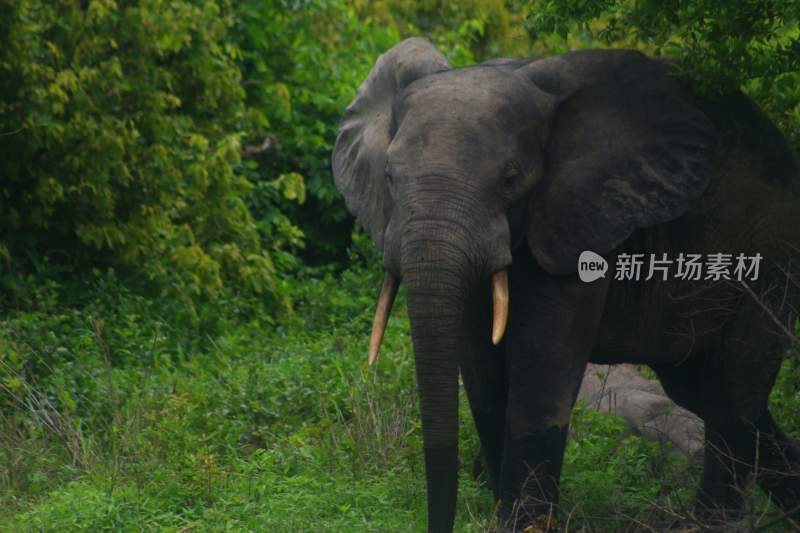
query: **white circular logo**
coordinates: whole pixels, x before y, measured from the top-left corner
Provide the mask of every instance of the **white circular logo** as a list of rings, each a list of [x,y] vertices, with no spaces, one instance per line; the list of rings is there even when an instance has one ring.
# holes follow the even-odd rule
[[[578,261],[578,274],[581,281],[588,283],[592,282],[600,278],[604,277],[608,269],[608,263],[603,257],[596,253],[591,251],[583,251],[580,255]]]

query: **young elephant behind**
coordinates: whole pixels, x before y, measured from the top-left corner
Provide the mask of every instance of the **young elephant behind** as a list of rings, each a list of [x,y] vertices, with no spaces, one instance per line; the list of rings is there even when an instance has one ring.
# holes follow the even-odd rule
[[[668,64],[625,49],[580,51],[533,61],[500,61],[456,70],[426,39],[407,39],[380,57],[344,115],[333,155],[333,174],[348,206],[382,251],[386,275],[373,328],[369,362],[375,359],[399,280],[406,286],[420,400],[427,484],[429,532],[452,531],[457,491],[458,375],[460,369],[500,507],[500,521],[523,529],[555,503],[570,413],[587,362],[651,364],[671,398],[704,419],[706,426],[705,470],[696,500],[698,508],[711,515],[739,506],[737,486],[759,464],[758,482],[780,505],[800,505],[800,478],[786,474],[800,469],[800,452],[773,423],[766,401],[792,332],[798,293],[791,262],[800,243],[800,211],[795,200],[800,179],[797,158],[770,121],[740,92],[713,102],[700,101],[672,78]],[[585,283],[578,276],[579,258],[584,251],[595,252],[611,264],[606,275]],[[691,253],[719,259],[709,272],[686,274]],[[677,265],[678,273],[648,269],[650,257]],[[646,258],[641,278],[625,274],[632,260]],[[747,280],[733,266],[737,259],[750,259]]]

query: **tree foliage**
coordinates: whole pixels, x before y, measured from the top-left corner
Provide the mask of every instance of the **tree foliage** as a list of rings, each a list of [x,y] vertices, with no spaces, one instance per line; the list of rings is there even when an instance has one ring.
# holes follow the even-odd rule
[[[246,106],[237,63],[241,52],[226,39],[233,24],[233,13],[227,2],[146,0],[140,2],[4,0],[0,44],[0,129],[3,135],[0,145],[0,193],[6,206],[0,214],[0,249],[7,261],[28,258],[39,264],[46,259],[78,265],[109,265],[142,272],[164,290],[187,294],[214,294],[227,277],[258,293],[269,289],[273,268],[269,254],[260,246],[258,234],[243,199],[251,186],[239,171],[242,133],[253,128],[256,116]]]
[[[242,52],[240,64],[247,103],[257,117],[262,131],[252,132],[248,141],[258,145],[264,137],[274,139],[272,146],[249,161],[244,173],[256,188],[248,197],[248,204],[260,228],[268,235],[293,235],[297,245],[301,239],[310,242],[304,255],[313,260],[343,259],[353,225],[335,188],[330,172],[330,153],[337,133],[339,118],[378,55],[396,43],[399,37],[395,28],[360,19],[356,12],[342,3],[321,1],[298,2],[246,0],[238,3],[234,34],[236,45]],[[276,175],[285,186],[276,188]]]
[[[0,179],[0,196],[6,207],[0,213],[0,260],[7,271],[65,269],[77,275],[93,267],[109,267],[151,282],[159,291],[192,299],[211,296],[228,287],[240,293],[267,295],[273,303],[282,299],[281,273],[294,270],[298,252],[311,261],[344,259],[353,224],[330,178],[329,157],[341,114],[378,56],[408,34],[426,34],[461,65],[511,48],[510,10],[498,0],[474,0],[460,7],[454,2],[367,2],[260,0],[0,0]],[[443,8],[449,16],[435,16]]]
[[[388,25],[396,26],[403,36],[425,35],[432,39],[455,66],[462,66],[500,56],[527,56],[530,50],[530,44],[523,30],[524,15],[518,7],[502,0],[380,0],[376,2],[360,0],[355,3],[358,10]]]
[[[524,2],[527,13],[526,25],[532,40],[540,40],[556,34],[563,39],[579,36],[583,45],[625,45],[678,59],[686,78],[700,91],[711,94],[742,88],[749,92],[764,106],[795,141],[800,146],[800,13],[800,0],[745,0],[733,2],[726,0],[558,0],[528,0]]]

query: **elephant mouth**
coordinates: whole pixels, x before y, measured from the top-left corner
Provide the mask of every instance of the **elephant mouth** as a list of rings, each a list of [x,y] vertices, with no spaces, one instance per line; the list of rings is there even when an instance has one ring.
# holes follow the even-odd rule
[[[368,358],[368,365],[374,364],[378,357],[385,330],[399,286],[399,279],[386,270],[372,325]],[[500,343],[504,335],[507,326],[509,302],[508,275],[504,268],[492,274],[491,279],[493,310],[492,337],[492,343],[496,345]]]

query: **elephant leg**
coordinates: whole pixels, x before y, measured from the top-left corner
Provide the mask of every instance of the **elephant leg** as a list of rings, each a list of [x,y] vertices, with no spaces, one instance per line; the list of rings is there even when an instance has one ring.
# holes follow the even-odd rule
[[[796,314],[791,306],[798,301],[798,290],[794,284],[789,283],[783,270],[774,261],[767,264],[762,277],[752,292],[745,296],[735,318],[724,330],[720,368],[721,386],[729,414],[732,410],[738,421],[725,437],[734,445],[740,471],[743,465],[751,466],[749,473],[755,471],[756,481],[776,502],[785,506],[793,507],[799,503],[800,489],[800,454],[797,447],[777,427],[768,409],[768,399],[784,357],[793,339],[786,333],[795,323]],[[717,409],[710,411],[708,423],[712,427],[730,415]]]
[[[721,357],[717,354],[697,354],[677,366],[663,365],[653,367],[667,393],[676,403],[701,417],[705,423],[705,442],[703,472],[695,497],[695,509],[698,516],[710,522],[722,521],[736,517],[742,508],[743,490],[756,462],[756,431],[759,417],[749,417],[739,410],[724,384],[724,373],[720,367]],[[766,413],[766,398],[762,398],[761,410]]]
[[[477,295],[475,304],[468,307],[474,312],[470,317],[474,338],[468,344],[469,348],[462,353],[461,364],[461,376],[468,398],[474,422],[480,439],[482,456],[484,460],[490,484],[496,498],[499,498],[499,473],[503,451],[504,427],[508,386],[503,345],[494,346],[491,342],[492,315],[491,289],[487,283]]]
[[[758,484],[770,497],[773,501],[788,511],[800,505],[800,448],[778,428],[765,403],[762,413],[754,423],[741,419],[725,422],[715,421],[707,425],[705,459],[703,477],[696,498],[696,505],[699,515],[713,521],[736,517],[742,505],[743,490],[749,478],[754,474]]]
[[[778,309],[769,316],[762,305],[770,302],[757,303],[745,298],[731,321],[724,327],[720,349],[711,352],[695,354],[681,364],[654,366],[667,394],[678,404],[700,416],[705,422],[705,441],[704,470],[695,500],[698,514],[710,520],[729,518],[740,511],[745,483],[758,467],[761,485],[789,501],[796,501],[799,493],[797,479],[785,478],[786,460],[781,464],[781,454],[785,451],[786,459],[796,462],[799,454],[775,425],[768,411],[768,399],[789,340],[775,330],[774,316],[789,318]],[[765,470],[778,470],[781,475],[767,475]]]
[[[756,447],[755,431],[752,423],[739,419],[721,421],[711,419],[706,424],[706,430],[703,473],[700,485],[695,497],[695,507],[699,516],[711,522],[728,520],[738,518],[743,504],[743,497],[747,482],[754,468]]]
[[[608,285],[605,279],[587,285],[572,277],[554,277],[542,272],[527,253],[515,256],[510,275],[510,313],[506,344],[506,358],[509,389],[500,484],[501,499],[500,522],[514,529],[523,529],[541,515],[551,513],[558,498],[558,487],[570,417],[601,317]]]
[[[745,423],[739,419],[726,398],[721,369],[718,364],[720,357],[716,354],[698,353],[677,365],[661,365],[653,367],[666,393],[677,404],[700,416],[705,421],[705,442],[703,474],[695,499],[695,507],[707,518],[711,513],[728,514],[741,508],[741,488],[753,463],[754,449],[750,449],[748,436],[749,432]],[[726,411],[726,403],[731,408]]]
[[[773,259],[766,262],[763,273],[731,327],[724,346],[733,363],[726,375],[732,391],[749,391],[749,396],[763,399],[763,408],[758,411],[759,417],[756,425],[758,457],[756,479],[759,485],[775,502],[788,511],[800,505],[800,447],[783,433],[774,420],[767,406],[767,399],[772,389],[784,356],[793,345],[794,339],[790,332],[794,331],[798,313],[795,307],[800,301],[800,286],[797,282],[798,274],[794,252],[782,256],[780,248],[776,250],[765,249],[764,255]],[[741,410],[749,415],[747,399],[738,394],[735,399]]]

